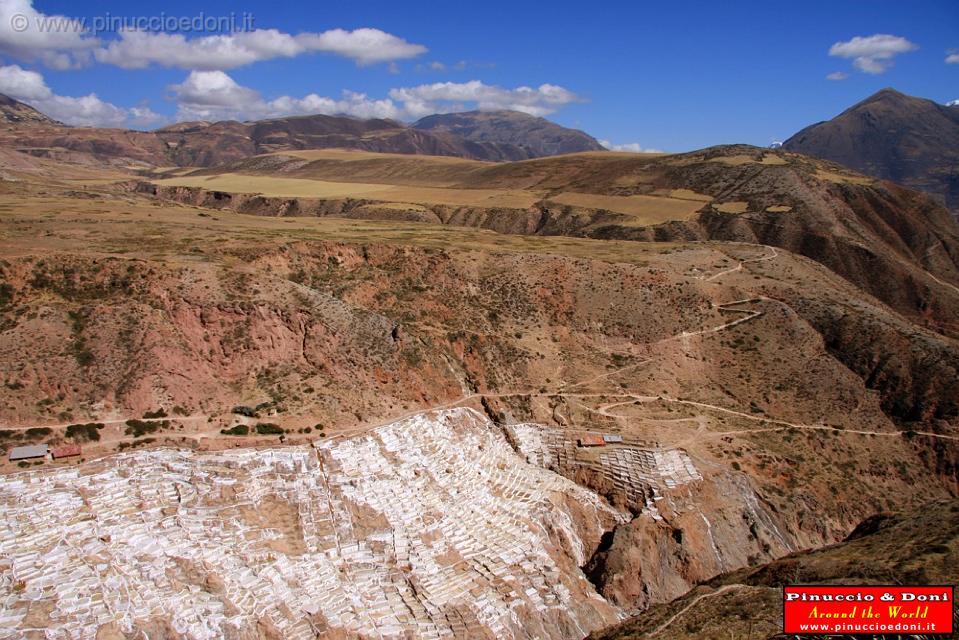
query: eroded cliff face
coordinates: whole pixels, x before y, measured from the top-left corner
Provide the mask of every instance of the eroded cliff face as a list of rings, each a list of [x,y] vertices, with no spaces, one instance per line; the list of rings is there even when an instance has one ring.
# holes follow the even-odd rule
[[[656,510],[643,511],[628,523],[617,527],[607,548],[601,548],[585,567],[586,573],[604,596],[612,602],[634,610],[642,610],[653,604],[669,601],[685,593],[699,582],[721,573],[772,559],[801,548],[823,544],[822,538],[815,533],[802,532],[798,538],[786,526],[783,518],[766,506],[746,477],[727,472],[695,484],[682,491],[670,491],[655,503]]]
[[[598,493],[631,516],[608,531],[582,569],[606,599],[629,610],[638,610],[679,597],[700,581],[724,572],[772,559],[804,547],[822,545],[826,531],[797,531],[787,526],[787,520],[762,498],[746,474],[694,461],[684,450],[607,434],[608,443],[585,446],[560,430],[536,424],[518,424],[507,427],[512,444],[527,461],[552,470]]]

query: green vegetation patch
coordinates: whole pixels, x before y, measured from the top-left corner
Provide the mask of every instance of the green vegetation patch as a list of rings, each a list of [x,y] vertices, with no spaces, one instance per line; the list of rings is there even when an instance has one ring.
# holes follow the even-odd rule
[[[245,436],[249,434],[249,426],[240,424],[235,426],[228,429],[221,429],[220,433],[224,435],[237,436]]]
[[[255,427],[257,434],[266,435],[285,434],[284,429],[278,425],[273,423],[258,423]]]
[[[145,439],[129,442],[122,442],[118,443],[117,448],[118,451],[122,451],[128,449],[146,445],[156,442],[155,438],[143,438]]]
[[[102,423],[83,423],[81,424],[74,424],[67,426],[65,433],[66,437],[72,440],[81,442],[88,441],[100,441],[100,431],[106,426]]]
[[[85,368],[93,364],[95,357],[93,353],[86,344],[83,332],[87,324],[87,317],[84,313],[76,311],[70,311],[68,315],[71,321],[71,329],[72,335],[71,350],[77,362],[81,367]]]
[[[126,421],[127,428],[124,433],[127,435],[131,435],[135,438],[139,438],[147,434],[169,427],[169,420],[147,422],[142,420],[131,419]]]

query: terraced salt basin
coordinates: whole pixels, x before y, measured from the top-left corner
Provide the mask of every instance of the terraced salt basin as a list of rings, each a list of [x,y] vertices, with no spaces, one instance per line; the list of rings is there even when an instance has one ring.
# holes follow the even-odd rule
[[[0,574],[6,596],[0,616],[0,638],[20,637],[40,619],[48,619],[48,638],[93,638],[106,632],[162,627],[188,638],[219,638],[255,629],[271,629],[281,638],[309,638],[336,631],[375,637],[579,637],[620,618],[620,612],[598,596],[577,568],[603,531],[624,518],[590,492],[557,475],[521,461],[496,427],[471,410],[460,409],[417,416],[357,438],[298,447],[206,453],[164,449],[127,453],[69,469],[23,473],[0,479]]]
[[[544,427],[519,424],[511,435],[525,442],[516,453],[498,427],[470,408],[424,413],[360,436],[303,446],[204,453],[170,449],[144,450],[58,470],[33,471],[0,478],[0,584],[6,595],[0,613],[0,638],[21,638],[28,629],[43,627],[49,638],[105,638],[142,631],[151,636],[205,639],[240,636],[253,631],[284,638],[345,637],[578,638],[621,619],[623,613],[600,596],[580,570],[606,531],[629,519],[590,491],[535,463],[561,442]],[[699,477],[684,454],[673,453],[660,465],[655,457],[613,459],[610,469],[630,483],[687,482]]]

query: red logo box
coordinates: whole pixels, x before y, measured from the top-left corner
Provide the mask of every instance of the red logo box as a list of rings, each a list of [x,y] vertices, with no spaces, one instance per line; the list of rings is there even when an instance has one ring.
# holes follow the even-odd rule
[[[792,585],[783,587],[784,611],[784,633],[812,635],[820,634],[953,634],[955,591],[952,585],[898,586],[815,586]]]

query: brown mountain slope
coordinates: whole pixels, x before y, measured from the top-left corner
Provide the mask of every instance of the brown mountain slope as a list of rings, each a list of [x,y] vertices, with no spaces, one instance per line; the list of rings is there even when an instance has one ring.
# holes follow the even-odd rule
[[[477,111],[430,115],[410,125],[414,128],[435,133],[445,132],[473,142],[488,143],[503,143],[516,146],[527,152],[526,158],[530,158],[588,151],[601,151],[605,149],[594,138],[581,131],[563,127],[546,119],[519,112],[505,111]]]
[[[250,158],[227,167],[158,181],[159,187],[145,187],[159,195],[248,212],[379,217],[484,227],[502,232],[544,235],[574,235],[606,239],[653,240],[719,240],[757,243],[784,248],[820,262],[894,308],[954,336],[959,333],[959,229],[949,212],[926,196],[890,183],[869,179],[826,162],[791,153],[734,145],[675,155],[651,157],[635,154],[594,153],[498,164],[343,153],[310,152]],[[229,195],[241,191],[257,196]]]
[[[281,118],[252,122],[194,122],[180,123],[149,132],[105,128],[69,127],[48,118],[31,107],[0,94],[0,115],[5,126],[0,131],[0,146],[27,150],[31,153],[52,156],[65,150],[90,156],[85,161],[113,162],[119,159],[158,166],[214,166],[237,161],[258,154],[282,150],[342,148],[379,152],[460,157],[493,161],[516,160],[592,147],[586,144],[564,142],[589,137],[541,119],[521,130],[512,129],[509,136],[486,139],[467,138],[442,128],[432,131],[410,127],[396,121],[380,119],[365,120],[343,116],[313,115]]]
[[[959,215],[959,106],[944,106],[930,100],[905,95],[892,89],[884,89],[848,109],[831,120],[807,127],[788,139],[783,146],[789,150],[837,162],[865,174],[889,180],[927,192],[946,204],[955,215]]]
[[[822,549],[790,555],[759,567],[741,570],[721,576],[699,586],[675,601],[655,606],[625,624],[588,636],[593,640],[623,640],[654,637],[664,640],[724,640],[728,638],[757,639],[778,637],[782,626],[782,584],[803,584],[883,585],[888,584],[959,584],[956,569],[959,565],[959,500],[929,504],[906,512],[879,514],[864,521],[842,543]],[[958,637],[954,635],[933,637]]]
[[[11,124],[42,124],[59,125],[62,124],[44,115],[32,107],[0,93],[0,122]]]

